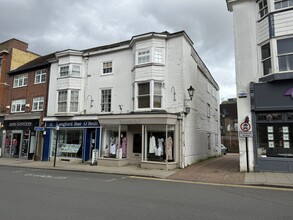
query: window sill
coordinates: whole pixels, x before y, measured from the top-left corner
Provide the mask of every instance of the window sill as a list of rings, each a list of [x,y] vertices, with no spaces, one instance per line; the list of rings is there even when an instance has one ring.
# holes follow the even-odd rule
[[[133,67],[132,71],[137,68],[141,68],[151,66],[158,66],[163,67],[166,65],[163,63],[157,63],[152,62],[148,63],[140,64],[135,64],[134,69]]]

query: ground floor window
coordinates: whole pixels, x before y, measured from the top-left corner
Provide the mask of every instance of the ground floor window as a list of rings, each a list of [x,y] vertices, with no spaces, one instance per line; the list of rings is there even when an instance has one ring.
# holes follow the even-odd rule
[[[144,157],[146,161],[156,161],[160,162],[165,161],[174,161],[174,134],[175,126],[157,125],[146,125],[145,128],[145,157]]]
[[[104,126],[102,132],[102,145],[100,155],[104,158],[115,158],[119,159],[126,158],[127,156],[127,128],[126,126],[122,126],[116,125],[118,126]]]
[[[293,123],[258,123],[257,126],[257,140],[258,152],[258,156],[263,157],[293,157]]]
[[[55,149],[57,143],[57,149],[56,156],[61,157],[67,157],[82,158],[82,153],[83,145],[82,147],[83,139],[83,129],[61,129],[58,131],[54,130],[54,132],[52,136],[51,145],[51,156],[53,157],[55,154]]]

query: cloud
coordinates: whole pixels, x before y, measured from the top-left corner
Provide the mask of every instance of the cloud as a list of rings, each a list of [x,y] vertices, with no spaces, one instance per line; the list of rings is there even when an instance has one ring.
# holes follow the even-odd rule
[[[221,88],[221,93],[222,97],[229,98],[235,92],[233,88],[234,75],[234,63],[232,21],[232,13],[227,11],[225,0],[206,0],[202,1],[188,0],[111,0],[52,0],[48,1],[32,0],[0,0],[1,9],[0,18],[0,42],[13,38],[17,38],[28,43],[31,51],[38,53],[42,55],[69,48],[76,49],[84,49],[126,40],[129,40],[132,36],[153,31],[159,32],[164,31],[174,32],[184,30],[190,37],[194,43],[194,47],[211,72]]]

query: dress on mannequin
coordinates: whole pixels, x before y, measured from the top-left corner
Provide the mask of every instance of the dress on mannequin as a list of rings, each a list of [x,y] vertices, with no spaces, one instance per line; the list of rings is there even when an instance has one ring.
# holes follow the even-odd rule
[[[157,151],[156,156],[162,156],[163,154],[163,147],[164,139],[162,138],[158,138],[158,147]]]
[[[122,139],[122,145],[121,143],[122,149],[122,157],[126,157],[126,151],[127,143],[127,139],[128,138],[124,137]]]
[[[151,136],[149,142],[149,153],[155,153],[156,145],[156,141],[154,136]]]
[[[167,149],[167,156],[168,160],[173,160],[172,149],[173,151],[172,147],[173,149],[173,142],[172,137],[168,137],[166,141]]]

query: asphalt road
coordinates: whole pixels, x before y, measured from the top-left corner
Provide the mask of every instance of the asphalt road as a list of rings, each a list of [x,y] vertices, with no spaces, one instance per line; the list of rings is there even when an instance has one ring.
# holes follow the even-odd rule
[[[116,219],[213,219],[293,219],[293,190],[280,189],[254,188],[224,186],[204,185],[172,181],[163,181],[155,179],[136,178],[125,176],[75,172],[4,167],[0,167],[0,219],[28,219],[32,220],[37,219]]]

